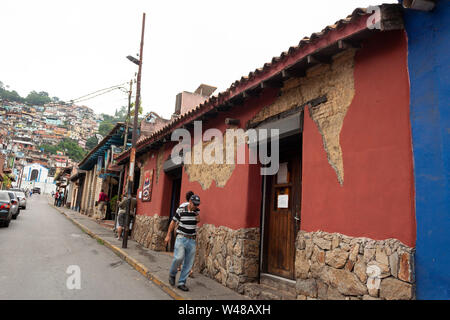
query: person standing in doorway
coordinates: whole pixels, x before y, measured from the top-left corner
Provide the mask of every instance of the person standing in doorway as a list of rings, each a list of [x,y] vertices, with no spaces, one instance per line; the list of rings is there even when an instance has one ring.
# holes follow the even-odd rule
[[[178,289],[185,291],[190,291],[186,285],[186,281],[194,262],[196,247],[196,235],[197,223],[200,221],[199,216],[199,210],[200,200],[199,196],[194,194],[191,197],[187,206],[180,206],[177,210],[169,226],[169,230],[165,239],[165,243],[169,243],[171,239],[173,229],[175,228],[175,225],[178,221],[177,235],[175,243],[174,256],[169,273],[169,283],[174,287],[178,267],[183,264],[178,282]]]

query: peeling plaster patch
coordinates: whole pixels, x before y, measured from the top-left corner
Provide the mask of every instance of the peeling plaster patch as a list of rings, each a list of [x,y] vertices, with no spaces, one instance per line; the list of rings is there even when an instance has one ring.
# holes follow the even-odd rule
[[[186,156],[191,158],[191,164],[185,164],[184,166],[190,182],[198,181],[199,182],[203,190],[209,189],[213,181],[215,181],[217,187],[224,187],[231,176],[235,168],[236,164],[226,164],[226,147],[230,142],[226,141],[226,135],[223,136],[223,164],[208,164],[204,163],[200,164],[194,164],[194,153],[187,153]],[[195,156],[198,160],[199,156],[199,148],[195,147],[199,142],[191,148],[195,152]],[[203,153],[206,147],[211,144],[217,142],[214,140],[212,141],[203,142]],[[236,142],[234,142],[235,146],[234,151],[234,158],[236,158]],[[211,155],[214,156],[214,151]],[[217,143],[221,143],[218,140]]]
[[[251,121],[251,123],[259,122],[272,116],[300,105],[320,96],[327,96],[327,102],[321,104],[314,108],[309,108],[310,116],[317,126],[319,131],[322,136],[324,148],[327,154],[328,162],[335,171],[339,182],[342,186],[344,182],[344,172],[342,152],[339,139],[345,116],[352,101],[354,96],[354,61],[355,49],[349,49],[333,57],[333,63],[329,65],[320,64],[308,70],[306,77],[290,79],[284,83],[280,97],[272,104],[262,109]]]

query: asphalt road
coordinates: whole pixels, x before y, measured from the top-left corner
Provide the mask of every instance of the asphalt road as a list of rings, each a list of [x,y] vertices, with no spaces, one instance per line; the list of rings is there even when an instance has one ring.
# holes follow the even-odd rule
[[[21,210],[17,220],[12,220],[8,228],[0,227],[0,300],[15,299],[34,299],[41,300],[46,299],[64,300],[77,299],[81,300],[104,299],[117,299],[121,300],[134,299],[147,299],[151,300],[172,299],[165,292],[148,280],[107,248],[90,237],[57,211],[49,206],[45,195],[34,195],[27,199],[27,210]],[[76,288],[79,283],[80,289]]]

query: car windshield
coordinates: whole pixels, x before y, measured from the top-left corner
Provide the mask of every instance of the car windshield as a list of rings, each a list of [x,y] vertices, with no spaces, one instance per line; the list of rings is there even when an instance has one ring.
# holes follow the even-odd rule
[[[22,192],[16,192],[16,194],[18,197],[25,198],[25,194]]]
[[[8,201],[9,203],[10,199],[7,193],[3,192],[0,192],[0,201]]]

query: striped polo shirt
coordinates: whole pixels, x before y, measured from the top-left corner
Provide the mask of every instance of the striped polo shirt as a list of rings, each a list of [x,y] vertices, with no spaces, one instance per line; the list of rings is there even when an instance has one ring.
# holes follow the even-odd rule
[[[177,234],[192,235],[196,235],[197,221],[197,216],[199,211],[193,212],[188,210],[188,202],[184,202],[186,203],[181,204],[179,208],[176,211],[176,213],[173,218],[174,221],[178,222]]]

